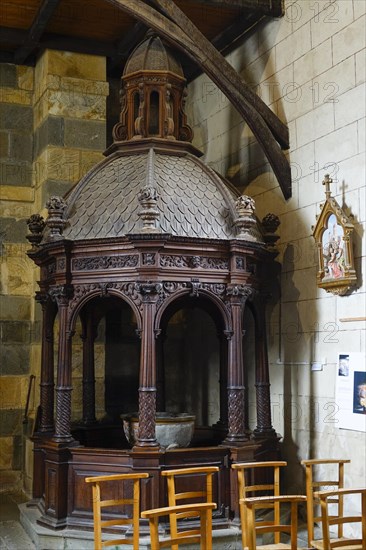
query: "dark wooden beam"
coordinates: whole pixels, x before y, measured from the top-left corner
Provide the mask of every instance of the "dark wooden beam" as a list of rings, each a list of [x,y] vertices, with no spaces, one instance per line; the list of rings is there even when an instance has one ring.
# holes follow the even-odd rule
[[[20,29],[5,27],[0,27],[0,42],[10,43],[15,44],[19,44],[24,42],[27,36],[27,31]]]
[[[126,32],[123,38],[117,42],[116,47],[115,46],[116,51],[115,55],[111,56],[108,65],[108,69],[112,71],[120,67],[121,68],[131,52],[132,48],[136,45],[141,42],[147,30],[145,25],[138,21],[134,24],[132,28]]]
[[[28,55],[26,63],[30,57],[34,57],[34,54],[45,49],[51,49],[98,55],[114,58],[117,54],[117,50],[115,46],[108,42],[101,41],[48,33],[44,33],[39,42],[30,55]],[[28,34],[27,31],[4,27],[0,27],[0,42],[14,44],[18,44],[24,42]],[[17,63],[14,53],[2,51],[0,55],[1,60],[9,59],[5,62]]]
[[[43,0],[41,5],[25,39],[21,47],[15,52],[14,57],[15,63],[22,64],[27,58],[38,46],[39,41],[52,15],[59,4],[60,0]]]
[[[196,4],[200,4],[209,6],[213,6],[222,8],[235,7],[239,8],[244,11],[251,12],[256,12],[265,15],[276,17],[283,15],[283,11],[282,0],[192,0]]]
[[[258,15],[253,13],[248,13],[239,18],[231,25],[214,37],[214,38],[211,42],[222,55],[225,55],[239,44],[237,42],[241,42],[248,33],[249,30],[265,18],[265,16],[258,17]]]
[[[233,88],[240,89],[243,100],[251,104],[261,116],[268,126],[276,139],[282,147],[288,148],[288,129],[259,97],[252,90],[226,60],[183,12],[178,7],[172,0],[152,0],[164,13],[168,17],[172,20],[186,36],[190,40],[186,41],[185,48],[189,52],[189,42],[194,46],[192,53],[197,54],[203,63],[211,64],[215,66],[219,76],[218,80],[222,77],[229,81],[229,88],[231,83]],[[131,0],[121,0],[129,2]]]
[[[247,123],[263,150],[276,176],[282,191],[286,199],[291,197],[291,170],[287,160],[276,140],[280,142],[281,146],[288,148],[288,129],[264,103],[246,84],[226,60],[198,30],[192,23],[171,0],[153,0],[169,17],[163,15],[141,0],[107,0],[152,28],[169,42],[182,50],[200,65],[203,70],[227,97]]]
[[[106,57],[111,57],[116,55],[116,48],[112,43],[108,42],[89,39],[52,34],[45,33],[42,37],[42,40],[39,45],[41,50],[48,49],[60,50],[94,55],[98,55]]]

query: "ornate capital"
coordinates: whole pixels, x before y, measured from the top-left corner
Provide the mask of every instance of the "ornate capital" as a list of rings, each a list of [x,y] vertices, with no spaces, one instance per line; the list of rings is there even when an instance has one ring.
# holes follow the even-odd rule
[[[163,284],[158,282],[145,281],[147,282],[135,283],[135,289],[141,296],[143,302],[156,302],[158,298],[159,294],[163,288]]]
[[[50,289],[49,294],[52,300],[58,302],[56,303],[60,306],[67,306],[71,297],[73,296],[73,287],[70,285],[60,285]]]
[[[227,285],[226,293],[227,297],[232,298],[238,298],[242,301],[253,298],[254,292],[253,288],[251,286],[245,285],[236,285],[230,284],[232,285]]]
[[[39,291],[38,290],[35,294],[35,300],[43,306],[44,305],[48,302],[50,296],[49,295],[47,292]]]

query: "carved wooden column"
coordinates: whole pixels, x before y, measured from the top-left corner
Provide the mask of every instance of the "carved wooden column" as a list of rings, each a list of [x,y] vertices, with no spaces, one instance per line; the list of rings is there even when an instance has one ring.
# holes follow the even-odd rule
[[[220,414],[219,421],[215,425],[215,427],[221,430],[227,430],[228,424],[228,393],[227,389],[228,383],[228,360],[227,362],[228,354],[227,335],[219,333],[218,336],[219,340],[220,358],[220,377],[219,381],[220,401]]]
[[[254,437],[276,437],[276,432],[272,426],[271,413],[270,387],[266,331],[265,308],[266,297],[258,295],[255,301],[255,336],[256,358],[256,379],[255,383],[256,391],[257,426],[253,433]]]
[[[50,291],[50,292],[57,302],[59,310],[59,340],[58,359],[57,374],[55,431],[54,440],[58,442],[65,442],[72,441],[71,430],[71,393],[72,389],[71,382],[71,353],[72,335],[68,330],[68,306],[70,294],[70,289],[67,285],[62,285]]]
[[[154,320],[156,305],[158,294],[162,286],[160,283],[137,283],[136,288],[141,295],[142,301],[142,321],[140,371],[139,404],[139,432],[136,447],[141,447],[158,448],[155,431],[156,399],[156,342],[154,330]]]
[[[86,425],[91,425],[96,422],[95,409],[95,367],[94,346],[96,335],[95,327],[91,312],[89,311],[83,321],[83,332],[81,337],[83,342],[83,423]]]
[[[224,443],[232,445],[239,445],[249,439],[245,433],[244,400],[245,389],[244,384],[243,361],[243,350],[242,346],[243,332],[242,322],[243,316],[243,309],[246,299],[251,293],[251,288],[241,285],[230,285],[227,289],[227,294],[230,303],[232,315],[232,325],[233,333],[229,341],[228,356],[228,433]]]
[[[36,292],[36,301],[40,303],[42,307],[42,343],[41,366],[40,395],[40,406],[41,412],[39,432],[52,433],[54,429],[54,339],[53,334],[55,317],[57,312],[48,295],[42,292]]]
[[[157,411],[164,411],[166,399],[165,398],[165,376],[164,353],[164,342],[166,338],[166,330],[158,335],[156,350],[157,354],[157,365],[156,382],[157,394],[156,403]]]

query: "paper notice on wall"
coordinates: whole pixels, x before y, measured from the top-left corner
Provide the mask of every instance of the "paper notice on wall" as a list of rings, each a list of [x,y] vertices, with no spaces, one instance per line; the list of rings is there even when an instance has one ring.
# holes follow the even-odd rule
[[[336,381],[336,393],[337,415],[338,422],[337,427],[340,428],[366,432],[366,372],[365,355],[361,353],[345,353],[339,354],[338,359]]]

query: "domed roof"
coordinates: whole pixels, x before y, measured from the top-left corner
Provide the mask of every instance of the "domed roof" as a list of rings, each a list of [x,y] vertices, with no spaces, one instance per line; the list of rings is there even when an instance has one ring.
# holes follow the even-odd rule
[[[170,71],[184,78],[184,74],[181,66],[169,48],[165,46],[159,37],[153,34],[149,36],[141,43],[137,46],[130,56],[124,68],[123,77],[127,76],[138,71]]]
[[[68,206],[64,214],[67,224],[62,234],[66,239],[75,240],[118,237],[142,232],[141,206],[138,196],[146,187],[155,188],[157,196],[156,207],[159,232],[171,234],[175,236],[223,239],[232,239],[237,237],[233,222],[237,216],[235,212],[235,195],[225,183],[223,179],[191,153],[165,153],[156,149],[150,144],[145,150],[117,152],[100,163],[77,184],[67,197]]]

